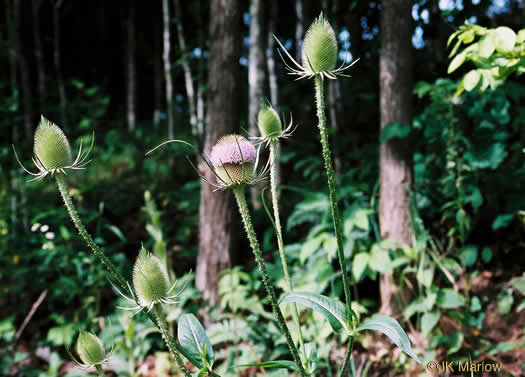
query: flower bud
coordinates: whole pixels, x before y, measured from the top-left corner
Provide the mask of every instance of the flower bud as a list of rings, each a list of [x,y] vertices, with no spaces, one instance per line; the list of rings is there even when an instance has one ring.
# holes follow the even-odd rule
[[[210,159],[213,166],[219,179],[219,183],[223,185],[234,185],[253,182],[254,178],[254,165],[257,155],[255,147],[245,137],[238,135],[232,134],[224,136],[218,140],[216,144],[212,149]]]
[[[142,247],[133,269],[133,287],[141,305],[150,306],[161,301],[169,296],[169,282],[167,274],[160,260],[155,256],[149,253]]]
[[[258,117],[258,124],[262,137],[267,138],[275,138],[281,135],[282,131],[282,126],[281,121],[277,113],[273,107],[269,106],[263,106],[259,112]]]
[[[34,152],[39,161],[46,170],[62,169],[71,165],[72,163],[72,154],[69,142],[63,131],[57,126],[42,116],[40,123],[34,135]]]
[[[330,24],[326,20],[321,12],[319,17],[312,23],[306,33],[303,44],[302,53],[302,64],[308,71],[312,71],[314,73],[327,72],[331,71],[336,67],[338,50],[336,37],[333,29]]]
[[[105,360],[107,356],[102,341],[98,337],[93,334],[89,332],[84,331],[79,334],[77,342],[77,352],[81,361],[87,365],[95,365],[102,364]]]

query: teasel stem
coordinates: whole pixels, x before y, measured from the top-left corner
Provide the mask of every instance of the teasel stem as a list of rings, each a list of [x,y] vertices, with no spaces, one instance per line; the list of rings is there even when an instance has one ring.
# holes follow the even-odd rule
[[[350,320],[351,300],[346,264],[344,256],[343,241],[341,225],[341,219],[338,206],[334,172],[328,138],[328,133],[326,127],[325,102],[324,97],[324,81],[320,74],[315,74],[315,93],[318,119],[319,121],[318,125],[322,147],[322,152],[324,160],[328,183],[330,204],[337,244],[337,253],[341,271],[346,306],[347,308],[347,316],[346,321]],[[351,336],[348,344],[344,361],[340,371],[344,371],[347,369],[353,345],[353,336]],[[338,374],[341,376],[344,374]]]
[[[241,184],[233,187],[233,191],[238,205],[242,220],[260,272],[262,277],[263,283],[272,307],[272,310],[281,330],[284,334],[289,348],[293,358],[299,370],[301,376],[306,377],[307,375],[298,352],[279,306],[272,283],[265,265],[257,238],[252,223],[251,218],[246,200],[244,185]]]
[[[100,364],[96,364],[98,365],[95,365],[96,370],[98,375],[98,377],[105,377],[105,373],[101,365]]]
[[[58,188],[66,207],[73,222],[79,233],[87,244],[94,254],[108,270],[121,289],[125,292],[128,290],[128,285],[125,279],[118,271],[112,262],[107,258],[102,250],[93,240],[83,225],[79,216],[69,195],[67,186],[63,174],[57,174],[55,175]]]
[[[118,271],[115,266],[105,255],[103,251],[93,240],[83,225],[74,205],[69,195],[67,186],[63,174],[56,174],[56,180],[59,191],[70,216],[75,226],[84,240],[88,245],[95,255],[109,271],[111,275],[119,286],[123,293],[129,291],[129,285],[126,280]],[[191,375],[181,359],[176,342],[169,334],[169,332],[162,330],[160,322],[156,320],[150,312],[144,311],[151,321],[155,323],[161,332],[162,335],[168,348],[184,373],[186,377],[191,377]]]
[[[347,372],[350,361],[352,355],[352,351],[354,342],[354,336],[350,336],[352,337],[349,337],[348,343],[344,358],[343,363],[340,370],[338,374],[338,377],[342,377],[346,376],[346,372]]]
[[[275,226],[279,253],[282,264],[288,291],[291,292],[293,288],[292,282],[290,277],[287,263],[284,249],[284,245],[278,204],[277,187],[278,168],[279,150],[279,142],[276,140],[270,143],[270,180],[271,192]],[[306,358],[306,353],[304,344],[304,340],[299,320],[299,315],[296,303],[292,303],[292,315],[297,327],[300,346],[303,354]]]
[[[156,320],[157,325],[166,344],[169,350],[174,357],[179,369],[183,372],[186,377],[192,377],[190,373],[186,367],[181,357],[177,348],[178,346],[172,336],[170,336],[168,326],[164,318],[161,304],[154,304],[154,309]]]

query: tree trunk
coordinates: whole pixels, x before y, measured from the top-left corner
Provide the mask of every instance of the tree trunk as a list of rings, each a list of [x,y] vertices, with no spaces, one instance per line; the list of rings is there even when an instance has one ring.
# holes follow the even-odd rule
[[[132,0],[128,7],[127,24],[126,22],[127,36],[127,51],[126,74],[127,78],[126,82],[127,90],[126,100],[127,106],[127,121],[128,131],[132,132],[135,131],[136,125],[136,46],[135,23],[135,4]]]
[[[184,73],[185,85],[189,108],[191,129],[195,140],[200,141],[202,137],[201,131],[198,126],[197,117],[196,98],[193,79],[188,57],[189,52],[187,50],[184,36],[184,32],[182,20],[182,12],[179,0],[174,0],[175,6],[175,15],[176,19],[178,43],[182,56],[182,65]]]
[[[171,71],[170,52],[171,45],[170,38],[171,40],[170,25],[170,17],[169,4],[168,0],[162,0],[163,10],[163,56],[164,70],[166,94],[167,113],[168,121],[168,139],[174,139],[174,116],[175,116],[173,100],[173,87]]]
[[[60,9],[63,2],[62,0],[59,0],[55,2],[53,10],[53,28],[54,62],[57,78],[57,82],[59,93],[59,100],[61,123],[62,128],[67,128],[67,114],[66,110],[67,106],[67,100],[65,86],[63,77],[62,73],[61,62],[60,33]]]
[[[162,83],[163,77],[161,59],[161,42],[160,44],[161,30],[159,24],[156,23],[153,27],[154,28],[153,57],[153,65],[154,95],[153,124],[156,129],[158,129],[160,124],[161,117],[162,101],[162,91],[163,87]]]
[[[41,41],[40,20],[39,13],[41,2],[41,0],[36,0],[32,2],[33,37],[34,43],[34,47],[37,69],[38,91],[39,98],[40,112],[43,112],[43,108],[45,108],[46,99],[45,84],[45,78],[44,59],[42,45]]]
[[[304,27],[303,8],[303,4],[302,0],[296,0],[295,3],[296,25],[295,30],[295,42],[296,58],[298,62],[301,62],[302,44],[302,40],[304,36]]]
[[[412,2],[408,0],[391,0],[382,2],[381,23],[380,88],[380,123],[381,129],[393,122],[410,124],[412,119],[412,52],[411,39],[412,25],[411,12]],[[394,138],[381,145],[380,150],[380,226],[382,239],[390,239],[395,241],[397,245],[410,244],[412,235],[409,223],[409,188],[413,181],[412,172],[412,157],[408,143],[404,140]],[[393,314],[399,312],[399,306],[395,303],[398,289],[391,274],[381,276],[380,289],[382,305],[381,311],[386,314]]]
[[[250,36],[249,59],[248,73],[249,89],[249,115],[248,120],[250,136],[258,136],[259,132],[257,124],[257,115],[264,101],[265,70],[264,47],[264,40],[262,30],[262,0],[251,0],[250,5]],[[251,199],[255,210],[262,206],[259,197],[261,190],[260,185],[253,185],[250,189]]]
[[[275,41],[273,36],[276,32],[275,27],[275,20],[278,15],[277,8],[277,4],[275,0],[271,0],[270,5],[271,9],[269,13],[270,15],[268,23],[267,44],[267,60],[266,58],[269,81],[270,97],[273,108],[278,109],[278,84],[275,63]]]
[[[32,93],[29,72],[29,68],[22,47],[21,21],[20,17],[21,7],[22,5],[20,0],[14,0],[13,8],[14,16],[13,20],[14,22],[14,45],[13,47],[16,52],[16,56],[21,78],[22,92],[21,91],[22,98],[24,126],[24,133],[26,137],[31,138],[33,126],[32,123],[32,116],[33,112],[32,107]]]
[[[210,7],[210,38],[207,110],[207,124],[214,126],[207,129],[204,148],[204,153],[210,153],[212,147],[219,137],[234,130],[239,121],[238,108],[239,93],[238,89],[241,34],[240,29],[241,23],[240,0],[212,0]],[[199,252],[196,273],[196,287],[203,291],[203,297],[209,301],[210,305],[214,305],[218,300],[217,286],[220,272],[231,265],[233,251],[231,242],[235,232],[231,226],[232,219],[231,196],[229,191],[221,191],[213,192],[214,188],[203,181],[201,191],[200,214],[200,229]],[[211,181],[215,181],[214,175],[205,164],[201,163],[199,168],[202,174]]]

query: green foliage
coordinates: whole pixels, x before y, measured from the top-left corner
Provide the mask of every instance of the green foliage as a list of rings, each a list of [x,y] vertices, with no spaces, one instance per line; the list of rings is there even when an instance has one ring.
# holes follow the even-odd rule
[[[466,24],[460,28],[449,37],[447,46],[456,40],[453,48],[449,56],[453,58],[448,67],[449,74],[455,71],[466,62],[471,61],[477,68],[467,72],[458,86],[456,95],[460,94],[465,90],[469,92],[475,89],[485,91],[488,87],[494,89],[515,72],[519,75],[525,72],[525,28],[516,33],[508,27],[503,26],[493,29],[489,29],[473,24]],[[458,53],[462,44],[468,46]]]

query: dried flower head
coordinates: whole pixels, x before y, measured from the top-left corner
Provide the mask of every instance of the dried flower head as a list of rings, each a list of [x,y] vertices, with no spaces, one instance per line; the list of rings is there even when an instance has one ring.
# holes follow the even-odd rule
[[[307,31],[303,42],[302,55],[302,65],[297,62],[287,51],[277,38],[274,36],[281,49],[292,63],[293,66],[288,65],[282,55],[280,55],[291,74],[299,76],[298,79],[309,78],[319,75],[323,78],[335,79],[339,76],[346,76],[343,72],[357,62],[359,59],[345,66],[344,62],[336,69],[338,53],[337,40],[334,30],[321,13],[317,19],[311,24]]]
[[[88,369],[94,366],[100,365],[107,362],[113,353],[113,348],[108,352],[106,353],[103,343],[96,335],[86,331],[82,331],[77,338],[76,349],[79,359],[78,361],[67,348],[67,350],[71,358],[83,369]]]
[[[70,144],[64,132],[55,124],[46,119],[43,115],[34,136],[34,154],[33,161],[38,170],[37,174],[28,170],[23,166],[18,157],[15,150],[15,157],[22,168],[29,174],[35,177],[31,180],[41,179],[49,174],[53,175],[57,173],[67,174],[65,170],[70,169],[76,170],[83,169],[91,161],[87,159],[93,146],[94,138],[93,136],[91,144],[87,152],[82,150],[82,143],[80,146],[77,156],[73,162]]]
[[[217,179],[217,182],[220,187],[228,187],[237,185],[254,183],[256,174],[255,169],[257,157],[257,151],[252,143],[242,136],[234,134],[221,137],[212,149],[210,157],[210,161]]]
[[[136,306],[130,307],[124,307],[120,309],[133,310],[137,313],[146,308],[149,312],[154,305],[163,303],[168,304],[174,304],[178,302],[178,298],[184,289],[177,291],[177,283],[176,279],[170,286],[169,278],[166,270],[161,261],[142,247],[136,260],[133,270],[132,283],[133,281],[133,290],[129,287],[133,297],[129,297],[123,293],[114,286],[114,289],[129,302]]]
[[[291,118],[289,124],[283,131],[281,120],[276,110],[270,105],[263,105],[258,115],[258,122],[257,122],[261,135],[260,137],[253,137],[250,139],[254,139],[260,142],[265,142],[267,145],[280,139],[290,137],[294,131],[296,127],[293,127],[293,122]]]

